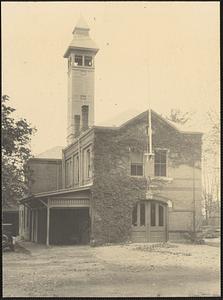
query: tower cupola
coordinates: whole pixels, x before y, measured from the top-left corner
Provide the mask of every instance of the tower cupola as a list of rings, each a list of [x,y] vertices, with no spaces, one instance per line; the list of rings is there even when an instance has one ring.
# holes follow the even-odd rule
[[[94,60],[95,56],[99,49],[95,43],[91,38],[89,34],[90,29],[84,19],[81,16],[73,31],[73,38],[66,51],[64,57],[68,59],[68,101],[67,124],[67,143],[69,144],[73,143],[76,137],[85,130],[94,125],[94,73],[95,67]]]

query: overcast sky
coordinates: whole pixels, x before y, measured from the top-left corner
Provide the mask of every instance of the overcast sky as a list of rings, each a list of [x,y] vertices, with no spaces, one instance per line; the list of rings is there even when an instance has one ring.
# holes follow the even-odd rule
[[[95,96],[95,120],[96,124],[112,119],[126,111],[126,115],[146,110],[150,103],[153,109],[164,115],[172,108],[179,108],[184,111],[189,110],[196,112],[196,124],[199,130],[205,130],[205,116],[207,110],[213,107],[219,108],[220,83],[219,78],[220,74],[219,17],[219,2],[172,2],[38,2],[30,3],[26,2],[2,3],[2,23],[3,93],[11,96],[11,103],[17,110],[17,115],[27,118],[31,123],[37,127],[38,131],[32,142],[32,150],[35,155],[57,145],[66,145],[67,91],[67,62],[63,55],[72,38],[72,31],[81,13],[91,29],[90,34],[100,49],[96,57]]]

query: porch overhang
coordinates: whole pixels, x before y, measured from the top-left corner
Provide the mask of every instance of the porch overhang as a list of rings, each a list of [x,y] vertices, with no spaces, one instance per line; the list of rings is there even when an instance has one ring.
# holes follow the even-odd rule
[[[42,208],[46,207],[50,208],[55,207],[68,207],[66,208],[73,207],[89,207],[90,205],[91,190],[91,186],[84,186],[86,187],[81,187],[74,189],[66,189],[54,191],[39,193],[35,194],[25,197],[18,202],[23,205],[33,209],[38,208]]]

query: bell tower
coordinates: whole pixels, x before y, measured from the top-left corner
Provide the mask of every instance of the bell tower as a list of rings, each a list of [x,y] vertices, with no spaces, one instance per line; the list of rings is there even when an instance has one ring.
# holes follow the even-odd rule
[[[95,68],[94,59],[96,54],[99,50],[89,34],[89,28],[83,18],[80,18],[73,31],[73,39],[65,52],[64,56],[68,61],[68,100],[67,123],[67,143],[68,145],[73,143],[76,137],[78,137],[80,133],[94,125],[94,72]]]

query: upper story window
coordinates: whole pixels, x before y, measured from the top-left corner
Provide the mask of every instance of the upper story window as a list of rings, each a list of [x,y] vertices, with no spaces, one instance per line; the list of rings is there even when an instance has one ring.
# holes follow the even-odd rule
[[[85,149],[83,154],[84,162],[83,160],[84,166],[84,179],[87,180],[91,178],[92,176],[92,168],[91,153],[91,149],[88,147],[89,148]]]
[[[91,160],[90,149],[88,149],[86,155],[87,153],[86,157],[87,163],[86,161],[87,167],[86,165],[87,169],[87,178],[90,178],[91,176]]]
[[[71,158],[69,159],[67,159],[65,163],[65,181],[66,187],[71,187],[72,183],[71,182],[71,172],[72,174],[71,166],[72,162]]]
[[[137,152],[131,152],[130,156],[131,164],[131,176],[143,176],[143,153]]]
[[[79,157],[76,153],[76,155],[74,155],[73,159],[74,171],[73,169],[74,175],[74,184],[78,184],[79,182]]]
[[[154,175],[157,176],[163,176],[163,177],[167,176],[167,150],[155,150],[155,154],[154,169]]]
[[[77,66],[82,66],[83,64],[83,56],[81,55],[75,55],[75,60],[74,65]]]
[[[93,60],[91,56],[85,56],[84,59],[84,65],[90,67],[93,65]]]

